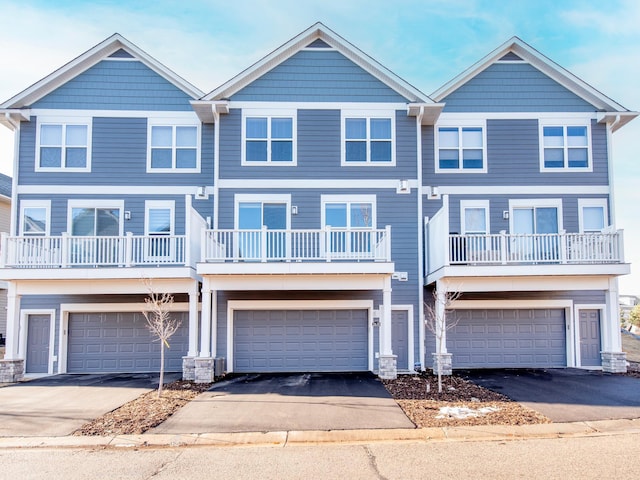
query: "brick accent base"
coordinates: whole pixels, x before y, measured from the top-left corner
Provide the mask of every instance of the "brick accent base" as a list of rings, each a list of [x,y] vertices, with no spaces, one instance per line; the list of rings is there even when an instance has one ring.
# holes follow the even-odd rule
[[[195,381],[195,357],[183,357],[182,368],[183,376],[183,380],[188,381]]]
[[[626,352],[601,352],[602,366],[604,372],[613,373],[626,373],[627,369]]]
[[[23,379],[24,375],[24,360],[21,359],[17,360],[0,360],[0,383],[12,383],[17,382]]]
[[[195,383],[210,383],[214,381],[214,358],[200,358],[196,357],[194,360],[195,369],[194,367],[194,379]]]
[[[439,372],[443,375],[452,375],[452,354],[448,353],[432,353],[433,363],[433,370],[434,374],[438,374]]]
[[[383,379],[397,379],[397,355],[380,355],[379,360],[379,377]]]

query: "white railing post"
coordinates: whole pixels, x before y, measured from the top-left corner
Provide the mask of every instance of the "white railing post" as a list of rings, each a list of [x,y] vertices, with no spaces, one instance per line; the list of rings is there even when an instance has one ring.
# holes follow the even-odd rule
[[[207,240],[208,235],[207,234],[207,228],[203,227],[201,230],[201,262],[206,262],[209,257],[209,246]]]
[[[61,268],[69,268],[69,253],[70,251],[69,247],[70,237],[67,231],[61,234]]]
[[[189,237],[186,235],[183,237],[176,237],[175,241],[176,241],[175,260],[177,264],[180,257],[180,252],[182,248],[184,260],[184,266],[191,266],[191,258],[192,254],[191,249],[191,244],[187,241]]]
[[[562,230],[559,234],[560,252],[560,261],[563,265],[567,263],[568,241],[568,237],[569,238],[566,231]]]
[[[5,268],[7,261],[8,234],[6,232],[2,232],[1,234],[0,232],[0,268]]]
[[[615,232],[618,248],[618,257],[616,260],[620,263],[624,263],[624,259],[625,257],[624,252],[624,248],[623,229],[619,229]]]
[[[507,264],[507,237],[506,230],[502,230],[498,233],[500,233],[500,259],[502,264],[505,265]]]
[[[260,240],[260,256],[261,262],[267,262],[267,230],[267,226],[263,225],[261,229]]]
[[[134,260],[133,249],[134,251],[133,244],[133,232],[126,232],[125,244],[124,248],[124,252],[125,266],[130,267],[134,264],[133,258]],[[152,237],[146,237],[145,240],[148,238]]]
[[[385,229],[385,253],[386,257],[385,261],[390,262],[391,262],[392,253],[391,238],[391,226],[386,224]]]
[[[331,227],[332,226],[328,225],[325,228],[325,252],[326,260],[327,262],[331,262]]]

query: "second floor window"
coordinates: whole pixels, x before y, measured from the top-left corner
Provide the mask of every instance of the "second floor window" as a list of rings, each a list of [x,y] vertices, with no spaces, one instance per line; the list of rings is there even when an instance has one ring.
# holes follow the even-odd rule
[[[199,167],[198,143],[198,127],[191,125],[179,126],[181,125],[152,125],[150,128],[150,149],[148,170],[154,172],[167,172],[176,171],[191,172],[198,171]]]
[[[344,164],[354,165],[361,164],[392,164],[394,161],[393,142],[393,125],[392,118],[352,118],[346,117],[344,120]]]
[[[89,125],[85,124],[57,123],[43,123],[39,124],[37,170],[50,171],[54,170],[85,171],[89,168]]]
[[[268,164],[290,165],[295,163],[294,118],[287,116],[245,116],[244,121],[244,164],[251,164],[255,165]]]
[[[589,134],[587,126],[542,126],[542,164],[543,170],[550,171],[564,170],[571,169],[586,170],[590,169]]]
[[[485,147],[483,127],[439,127],[437,131],[438,150],[437,148],[438,157],[436,165],[436,171],[445,172],[471,172],[486,171],[485,156]]]

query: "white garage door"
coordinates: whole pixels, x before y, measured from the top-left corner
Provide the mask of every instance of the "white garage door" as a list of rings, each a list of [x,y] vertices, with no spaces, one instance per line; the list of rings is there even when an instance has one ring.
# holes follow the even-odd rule
[[[115,373],[156,372],[160,370],[160,344],[151,334],[147,327],[145,318],[140,313],[129,312],[125,313],[73,313],[69,315],[68,335],[67,372],[72,373]],[[182,371],[182,357],[186,355],[188,350],[188,313],[176,312],[175,314],[181,321],[181,326],[174,336],[169,340],[170,348],[165,351],[165,371]]]
[[[451,313],[458,321],[458,325],[447,333],[447,348],[452,355],[453,368],[538,368],[567,367],[565,317],[563,309],[519,309],[517,310],[455,310]]]
[[[368,371],[368,310],[259,310],[245,311],[235,311],[233,324],[234,346],[234,372],[303,372]]]

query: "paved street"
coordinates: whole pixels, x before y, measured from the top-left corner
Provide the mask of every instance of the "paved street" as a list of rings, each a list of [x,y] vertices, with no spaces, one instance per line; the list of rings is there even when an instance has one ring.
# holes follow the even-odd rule
[[[0,449],[0,477],[24,480],[62,478],[66,480],[83,479],[201,479],[296,479],[307,478],[330,479],[401,479],[406,480],[431,478],[448,479],[576,478],[585,479],[599,478],[634,479],[638,477],[637,445],[640,441],[640,433],[589,437],[518,440],[494,442],[403,442],[338,445],[235,447],[126,448],[114,449]]]

